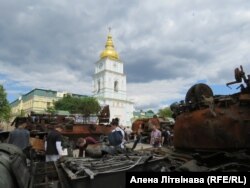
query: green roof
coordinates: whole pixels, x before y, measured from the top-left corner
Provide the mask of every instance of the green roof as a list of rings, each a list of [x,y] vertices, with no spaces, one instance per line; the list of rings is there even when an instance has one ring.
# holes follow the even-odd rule
[[[58,115],[63,115],[67,116],[71,114],[67,111],[61,110],[57,110],[55,114]]]
[[[145,112],[143,111],[134,111],[133,113],[133,117],[134,116],[141,118],[151,118],[156,114],[150,111]]]
[[[34,89],[27,93],[22,95],[22,99],[24,102],[29,100],[35,96],[41,96],[46,97],[57,98],[57,93],[58,91],[42,89],[34,88],[36,89]],[[83,97],[87,97],[87,95],[74,94],[70,94],[74,97],[79,97],[79,98]],[[19,103],[19,99],[17,99],[9,104],[12,106],[14,106]]]

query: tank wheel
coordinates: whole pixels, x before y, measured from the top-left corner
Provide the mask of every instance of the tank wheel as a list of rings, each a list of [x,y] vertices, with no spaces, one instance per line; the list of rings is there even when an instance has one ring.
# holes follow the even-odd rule
[[[186,95],[185,101],[187,104],[190,103],[196,103],[194,104],[201,103],[203,100],[203,96],[208,97],[212,97],[213,95],[212,89],[207,85],[202,83],[198,83],[200,84],[196,84],[191,87],[188,91]]]

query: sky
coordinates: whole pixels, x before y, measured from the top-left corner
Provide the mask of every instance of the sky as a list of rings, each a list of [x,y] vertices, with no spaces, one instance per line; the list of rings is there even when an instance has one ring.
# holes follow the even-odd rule
[[[207,83],[213,90],[214,94],[231,94],[237,91],[235,85],[230,89],[226,87],[226,83],[234,80],[234,69],[242,65],[247,75],[250,73],[250,0],[159,0],[155,1],[149,0],[128,0],[124,1],[116,0],[42,0],[38,1],[30,0],[0,0],[0,82],[5,88],[10,102],[34,88],[39,88],[70,92],[87,95],[93,95],[92,78],[94,71],[94,63],[99,60],[99,56],[105,45],[109,27],[113,28],[111,32],[116,50],[124,64],[125,73],[127,77],[127,97],[134,101],[136,109],[152,109],[156,110],[168,106],[173,102],[183,100],[188,89],[196,83]]]

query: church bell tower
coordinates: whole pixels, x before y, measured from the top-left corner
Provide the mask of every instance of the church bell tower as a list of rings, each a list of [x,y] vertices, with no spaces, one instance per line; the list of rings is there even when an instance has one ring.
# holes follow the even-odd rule
[[[123,63],[120,59],[119,55],[115,49],[111,33],[110,34],[110,30],[107,37],[106,45],[105,43],[105,49],[101,52],[99,61],[95,62],[95,72],[93,78],[94,92],[93,90],[94,95],[98,100],[101,105],[109,105],[110,111],[111,119],[116,117],[120,119],[121,124],[126,125],[131,124],[130,120],[132,117],[133,109],[132,110],[129,108],[133,108],[133,104],[131,101],[128,101],[126,91],[126,76],[123,69]]]

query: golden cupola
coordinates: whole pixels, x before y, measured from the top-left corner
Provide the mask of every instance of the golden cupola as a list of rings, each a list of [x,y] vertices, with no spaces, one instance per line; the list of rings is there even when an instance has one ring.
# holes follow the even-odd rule
[[[116,51],[114,47],[114,46],[111,34],[109,32],[106,43],[105,48],[100,55],[101,60],[102,59],[105,58],[109,58],[113,60],[119,60],[119,55]]]

